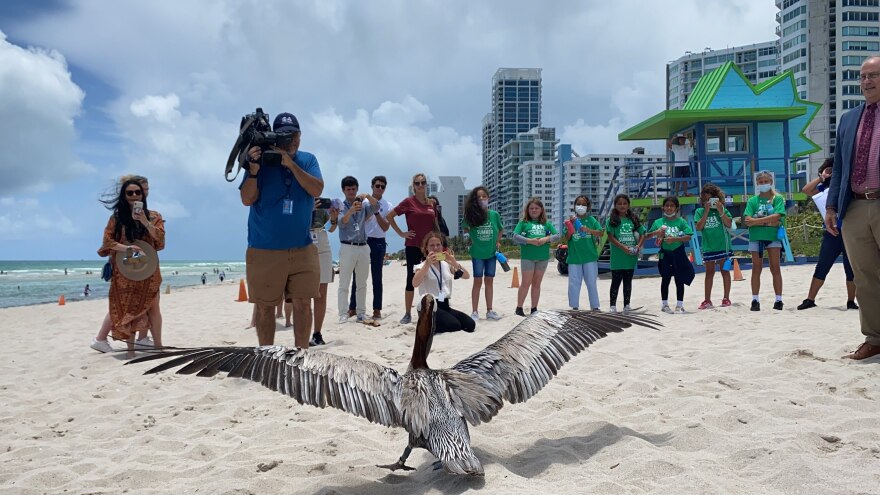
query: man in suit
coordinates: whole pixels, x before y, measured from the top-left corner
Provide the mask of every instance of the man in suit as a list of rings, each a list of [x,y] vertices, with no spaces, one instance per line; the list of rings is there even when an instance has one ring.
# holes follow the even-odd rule
[[[860,85],[866,103],[843,114],[837,128],[834,169],[827,199],[825,221],[827,230],[833,235],[842,234],[855,276],[854,280],[860,300],[869,302],[860,306],[861,330],[866,340],[848,358],[860,360],[880,354],[880,304],[875,303],[880,300],[880,111],[877,106],[880,101],[880,55],[864,60],[860,72]]]

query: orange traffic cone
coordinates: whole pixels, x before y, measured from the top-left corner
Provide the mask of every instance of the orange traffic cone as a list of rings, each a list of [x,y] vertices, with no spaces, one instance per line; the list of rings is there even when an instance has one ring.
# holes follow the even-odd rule
[[[247,289],[246,288],[244,279],[240,279],[239,295],[237,300],[235,301],[240,302],[244,302],[248,301]]]
[[[64,306],[66,303],[64,295],[63,294],[59,297],[58,304],[60,306]]]
[[[733,261],[733,280],[736,281],[744,281],[745,279],[743,275],[742,274],[740,267],[736,258],[734,258]]]
[[[518,271],[518,267],[514,267],[513,270],[513,276],[510,288],[519,288],[520,286]]]

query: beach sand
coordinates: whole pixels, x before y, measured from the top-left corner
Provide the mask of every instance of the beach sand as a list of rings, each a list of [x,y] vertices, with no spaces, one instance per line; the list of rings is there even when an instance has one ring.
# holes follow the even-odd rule
[[[246,380],[163,374],[143,376],[148,364],[123,366],[125,356],[100,354],[87,347],[106,311],[107,300],[0,309],[0,330],[3,336],[0,382],[0,491],[7,493],[283,493],[402,494],[461,493],[476,489],[489,493],[594,493],[598,494],[771,493],[839,494],[880,493],[880,359],[856,362],[840,358],[861,343],[857,311],[846,311],[842,267],[836,265],[812,310],[794,310],[806,294],[813,266],[785,266],[786,310],[773,312],[770,273],[764,270],[763,312],[749,312],[749,281],[734,282],[732,308],[696,311],[702,297],[703,275],[698,275],[685,297],[689,315],[659,314],[659,278],[644,278],[634,281],[633,306],[643,306],[666,326],[660,331],[636,327],[600,340],[561,369],[558,376],[526,404],[506,405],[491,422],[470,429],[474,449],[486,468],[485,478],[462,478],[432,470],[433,457],[420,449],[408,461],[417,471],[392,473],[374,466],[396,461],[406,444],[406,431],[379,426],[340,411],[308,407]],[[165,343],[178,346],[254,345],[250,304],[236,302],[238,279],[221,285],[183,289],[162,295]],[[406,371],[415,327],[396,323],[402,316],[404,269],[396,263],[385,268],[387,316],[380,328],[336,323],[336,283],[330,286],[324,351],[365,359]],[[505,316],[501,321],[479,320],[476,332],[437,335],[429,364],[445,368],[492,342],[522,320],[513,314],[517,290],[509,288],[512,273],[498,273],[494,307]],[[566,308],[566,280],[551,266],[543,285],[542,308]],[[453,306],[470,313],[470,280],[455,283]],[[276,343],[292,345],[292,335],[280,319]],[[598,282],[603,305],[607,310],[608,278]],[[720,278],[716,278],[715,303],[720,302]]]

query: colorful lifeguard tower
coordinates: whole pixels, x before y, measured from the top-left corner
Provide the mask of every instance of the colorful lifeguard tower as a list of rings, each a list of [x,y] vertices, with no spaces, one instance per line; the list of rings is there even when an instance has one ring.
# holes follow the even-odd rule
[[[805,199],[798,183],[806,177],[806,172],[798,172],[797,161],[821,149],[805,135],[807,127],[820,108],[820,104],[801,99],[798,95],[793,74],[789,71],[756,85],[752,84],[734,63],[728,62],[701,78],[683,108],[679,110],[665,110],[620,133],[619,140],[664,140],[683,134],[693,137],[694,154],[685,162],[691,171],[688,179],[672,179],[671,168],[677,163],[671,161],[636,167],[629,165],[619,167],[598,213],[605,218],[610,211],[614,196],[619,193],[629,193],[634,207],[642,207],[644,220],[651,223],[658,215],[663,198],[672,192],[676,182],[687,181],[691,195],[680,197],[683,215],[694,226],[693,213],[699,202],[699,192],[704,184],[711,182],[722,188],[727,195],[727,206],[735,217],[739,217],[746,201],[754,194],[754,173],[762,169],[774,173],[776,190],[785,196],[788,205],[795,200]],[[734,237],[733,250],[746,250],[747,241],[745,228],[739,228]],[[696,262],[702,264],[699,235],[694,235],[690,248]],[[786,261],[794,261],[787,238],[784,242]]]

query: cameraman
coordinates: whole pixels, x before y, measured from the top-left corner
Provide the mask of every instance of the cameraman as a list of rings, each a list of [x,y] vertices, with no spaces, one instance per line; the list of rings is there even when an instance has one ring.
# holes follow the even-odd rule
[[[309,229],[315,197],[320,196],[324,186],[318,162],[313,154],[299,150],[301,131],[296,117],[289,113],[280,113],[274,120],[273,129],[276,134],[293,134],[290,142],[282,148],[272,146],[272,150],[281,154],[281,164],[261,166],[262,150],[258,145],[246,150],[247,172],[240,186],[240,194],[243,205],[250,207],[248,222],[248,247],[246,255],[246,274],[250,301],[256,305],[256,327],[259,346],[274,344],[275,324],[274,309],[281,301],[284,293],[293,306],[295,345],[308,349],[312,318],[310,299],[319,296],[320,272],[317,249],[312,243]]]

